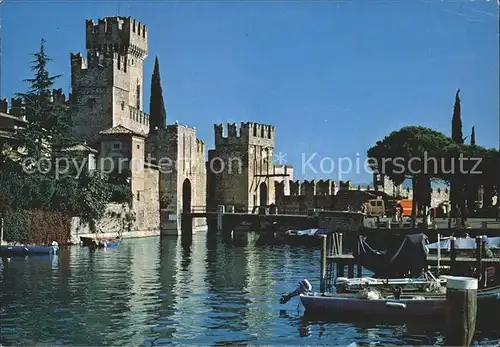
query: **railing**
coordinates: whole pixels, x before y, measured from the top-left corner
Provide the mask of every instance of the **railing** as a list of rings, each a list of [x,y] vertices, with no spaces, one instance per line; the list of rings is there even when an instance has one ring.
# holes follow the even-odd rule
[[[129,113],[130,119],[131,119],[136,122],[146,125],[149,125],[149,114],[146,113],[136,108],[135,107],[129,106]]]
[[[282,209],[278,207],[273,208],[269,206],[254,206],[253,208],[245,209],[237,208],[233,205],[224,205],[224,209],[225,213],[237,213],[260,214],[267,214],[265,215],[274,214],[301,215],[307,215],[309,211],[305,211],[300,209]],[[190,210],[186,213],[217,213],[217,207],[207,210],[207,206],[197,205],[195,206],[191,206]]]

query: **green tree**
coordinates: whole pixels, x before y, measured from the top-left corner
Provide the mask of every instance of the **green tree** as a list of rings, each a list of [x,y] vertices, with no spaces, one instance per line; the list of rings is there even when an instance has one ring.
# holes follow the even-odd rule
[[[452,120],[452,139],[453,139],[455,143],[459,144],[459,145],[464,143],[464,140],[462,130],[461,107],[461,102],[459,94],[461,89],[457,89],[454,106]]]
[[[77,175],[77,166],[71,165],[62,172],[54,171],[54,163],[63,157],[70,161],[81,162],[86,156],[78,152],[66,151],[67,146],[73,143],[71,120],[72,109],[55,97],[52,88],[58,76],[50,76],[46,66],[50,59],[45,52],[44,40],[42,39],[39,52],[35,53],[31,68],[34,73],[34,78],[25,80],[30,86],[27,92],[17,95],[22,96],[27,124],[26,128],[19,130],[18,137],[23,145],[18,148],[4,147],[0,153],[0,211],[4,216],[7,211],[11,213],[36,210],[43,211],[54,210],[70,216],[79,216],[94,229],[96,223],[105,213],[107,203],[111,201],[111,191],[116,191],[115,195],[125,202],[131,190],[124,187],[125,183],[111,184],[107,176],[101,173],[84,171],[82,175]],[[28,157],[35,160],[34,166],[24,161]],[[49,159],[42,162],[41,158]]]
[[[157,128],[162,129],[166,127],[166,114],[162,92],[158,57],[156,57],[155,62],[154,71],[152,75],[151,85],[150,108],[150,132],[153,132]]]
[[[41,158],[43,155],[52,156],[56,153],[58,149],[73,142],[71,118],[69,108],[63,103],[53,96],[53,88],[55,82],[61,75],[50,76],[47,67],[48,63],[53,60],[45,53],[45,40],[41,39],[39,52],[33,54],[34,58],[32,62],[31,69],[34,73],[34,78],[24,80],[31,86],[26,93],[17,93],[23,100],[23,114],[28,122],[26,128],[20,130],[18,133],[24,143],[25,143],[29,153],[35,158]]]
[[[447,136],[439,132],[432,129],[418,126],[407,126],[391,133],[368,150],[368,157],[372,159],[369,166],[376,172],[386,175],[397,185],[401,184],[406,179],[411,179],[413,192],[412,223],[414,227],[416,223],[416,206],[417,202],[421,205],[430,206],[431,179],[441,179],[442,176],[439,157],[441,159],[443,149],[453,145],[453,140]]]
[[[463,179],[459,173],[455,173],[455,175],[453,175],[449,178],[450,186],[450,193],[451,211],[452,215],[456,215],[458,211],[458,207],[462,211],[464,211],[464,204],[462,203],[465,199],[464,198],[464,184]],[[452,119],[452,123],[451,136],[454,142],[458,145],[462,145],[464,141],[462,129],[461,108],[461,102],[459,94],[461,89],[457,89],[454,105]]]

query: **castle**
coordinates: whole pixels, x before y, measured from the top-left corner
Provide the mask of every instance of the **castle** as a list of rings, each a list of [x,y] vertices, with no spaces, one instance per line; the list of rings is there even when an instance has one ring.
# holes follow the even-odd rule
[[[99,231],[114,232],[123,225],[112,221],[115,216],[124,217],[124,208],[135,216],[130,232],[137,236],[154,235],[158,233],[180,235],[182,228],[182,213],[202,208],[208,211],[216,211],[218,205],[233,205],[235,211],[249,212],[258,207],[274,204],[282,211],[293,210],[305,211],[309,208],[338,209],[382,194],[395,195],[409,195],[384,178],[374,176],[374,186],[353,188],[349,181],[337,183],[329,180],[311,181],[293,181],[293,167],[273,163],[275,145],[275,128],[270,125],[249,122],[239,124],[214,124],[215,148],[208,150],[207,157],[205,143],[197,138],[196,129],[178,123],[150,130],[150,116],[144,112],[143,94],[144,78],[143,64],[148,54],[148,30],[145,25],[130,17],[105,17],[96,21],[86,20],[86,57],[81,53],[71,54],[71,93],[68,101],[75,109],[75,132],[81,144],[75,148],[86,151],[100,163],[102,169],[126,174],[133,197],[127,206],[109,206],[107,215],[98,225]],[[13,99],[11,115],[7,115],[7,102],[2,100],[0,114],[6,120],[16,116],[21,105],[19,99]],[[448,200],[447,190],[433,191],[434,204]],[[199,218],[193,220],[192,231],[206,228],[206,220]],[[53,95],[67,103],[65,97],[59,89]],[[85,233],[85,226],[75,226],[76,233]]]
[[[189,209],[194,205],[204,206],[206,202],[205,144],[197,138],[195,129],[177,124],[167,126],[150,133],[149,115],[143,111],[144,62],[148,53],[148,31],[145,25],[130,17],[105,17],[96,23],[92,20],[86,20],[86,38],[87,60],[81,53],[71,54],[71,102],[76,109],[75,130],[78,138],[93,146],[100,143],[99,159],[112,158],[115,169],[124,170],[129,169],[132,198],[131,206],[136,218],[134,229],[141,231],[152,231],[161,230],[165,233],[179,234],[181,229],[181,212]],[[196,219],[194,228],[204,227],[206,222]]]

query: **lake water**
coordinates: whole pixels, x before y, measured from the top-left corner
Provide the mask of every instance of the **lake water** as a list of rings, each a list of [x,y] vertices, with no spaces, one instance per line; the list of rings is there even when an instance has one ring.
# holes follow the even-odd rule
[[[255,235],[251,235],[249,245],[229,245],[216,238],[207,238],[206,233],[197,233],[190,244],[184,245],[179,237],[163,237],[125,240],[117,249],[93,251],[77,246],[64,249],[55,257],[20,258],[0,261],[0,344],[7,345],[59,344],[80,345],[136,345],[188,344],[211,345],[219,344],[314,345],[426,345],[443,345],[443,338],[435,327],[420,325],[386,325],[379,323],[368,323],[364,316],[359,322],[343,323],[328,321],[314,321],[303,317],[304,310],[296,297],[284,306],[279,304],[280,293],[292,291],[301,279],[308,278],[315,289],[319,289],[319,251],[281,246],[255,246]],[[500,330],[489,329],[476,332],[476,341],[493,345],[499,342]]]

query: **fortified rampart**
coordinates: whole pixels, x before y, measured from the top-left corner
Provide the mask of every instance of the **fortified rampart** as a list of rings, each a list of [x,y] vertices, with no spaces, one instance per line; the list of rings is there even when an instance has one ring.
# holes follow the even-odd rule
[[[349,181],[344,181],[336,182],[332,180],[297,180],[286,182],[275,182],[275,191],[276,201],[279,211],[306,211],[310,208],[332,209],[339,210],[345,209],[349,206],[354,209],[359,209],[362,203],[369,199],[373,199],[386,194],[376,190],[370,185],[361,185],[355,186]],[[431,207],[437,207],[441,204],[446,203],[449,199],[449,191],[445,188],[432,188],[431,197]],[[404,198],[412,199],[412,193],[411,188],[401,188],[401,192]],[[285,190],[289,190],[289,194],[285,194]]]
[[[254,206],[261,206],[268,205],[275,201],[274,192],[274,166],[273,159],[275,143],[275,128],[270,125],[260,124],[251,122],[243,123],[238,127],[237,123],[219,124],[214,124],[215,149],[208,151],[207,172],[208,172],[207,183],[208,197],[207,208],[214,210],[217,205],[234,205],[236,210],[245,211],[252,210]]]

